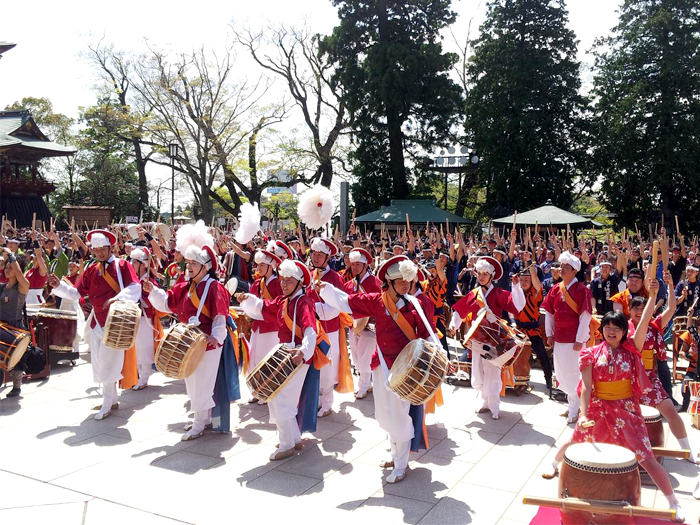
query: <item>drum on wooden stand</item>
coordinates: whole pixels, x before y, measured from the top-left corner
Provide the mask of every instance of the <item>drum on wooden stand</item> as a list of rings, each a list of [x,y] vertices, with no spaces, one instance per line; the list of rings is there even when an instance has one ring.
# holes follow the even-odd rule
[[[655,408],[643,405],[640,405],[642,416],[644,417],[646,429],[647,430],[652,447],[664,447],[665,440],[664,435],[664,429],[661,415],[659,411]]]
[[[110,306],[104,329],[102,341],[104,345],[110,348],[121,351],[127,350],[134,345],[141,315],[141,308],[135,303],[127,301],[114,301]]]
[[[495,366],[499,368],[510,366],[517,360],[525,345],[529,345],[530,341],[526,334],[519,329],[511,326],[505,320],[497,318],[490,312],[483,310],[472,323],[465,337],[463,345],[470,348],[474,359],[476,354],[489,361]]]
[[[532,346],[529,344],[524,346],[522,350],[513,363],[513,373],[515,386],[521,391],[528,388],[531,374],[531,365],[530,361],[532,353]]]
[[[49,350],[56,352],[63,352],[65,353],[74,351],[74,343],[77,333],[77,314],[71,310],[63,310],[48,308],[33,308],[27,307],[27,316],[36,323],[45,324],[49,329]]]
[[[31,341],[31,336],[29,331],[21,329],[5,323],[0,322],[0,368],[4,371],[11,371],[18,364],[28,347]]]
[[[604,443],[577,443],[569,446],[566,450],[560,471],[559,490],[559,498],[569,497],[612,502],[624,501],[631,505],[640,506],[641,485],[637,459],[633,452],[623,447]],[[634,523],[632,517],[607,514],[592,514],[587,512],[561,510],[561,520],[564,525]]]
[[[176,323],[166,331],[156,350],[155,359],[156,368],[167,377],[174,379],[184,379],[190,376],[196,370],[205,354],[207,345],[206,336],[200,329],[185,323]]]
[[[304,364],[303,360],[297,365],[293,364],[292,359],[292,355],[290,351],[294,349],[284,344],[278,344],[268,353],[246,377],[246,383],[253,396],[263,402],[268,402],[275,398],[281,390],[294,376]]]
[[[409,402],[413,405],[419,405],[424,403],[432,397],[446,377],[449,363],[442,347],[421,338],[410,342],[404,347],[391,368],[388,380],[390,388],[402,399]]]

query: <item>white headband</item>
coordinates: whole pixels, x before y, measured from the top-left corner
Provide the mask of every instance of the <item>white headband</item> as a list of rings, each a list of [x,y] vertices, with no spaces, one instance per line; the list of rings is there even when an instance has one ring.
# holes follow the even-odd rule
[[[475,265],[476,272],[485,272],[495,276],[495,270],[494,266],[487,261],[483,259],[478,259]]]
[[[313,238],[311,245],[311,250],[313,251],[322,252],[330,256],[331,251],[330,247],[322,239],[318,238]]]
[[[351,251],[349,254],[349,259],[351,263],[362,263],[366,264],[368,262],[365,257],[361,252],[357,251]]]
[[[562,264],[567,264],[571,266],[574,270],[579,271],[581,267],[581,263],[579,259],[568,251],[565,251],[560,254],[558,261]]]
[[[294,261],[287,259],[282,262],[279,268],[279,275],[282,277],[290,277],[295,279],[299,281],[303,281],[303,272]]]
[[[93,248],[97,248],[108,247],[111,245],[109,240],[107,236],[101,233],[92,234],[90,239],[90,243]]]

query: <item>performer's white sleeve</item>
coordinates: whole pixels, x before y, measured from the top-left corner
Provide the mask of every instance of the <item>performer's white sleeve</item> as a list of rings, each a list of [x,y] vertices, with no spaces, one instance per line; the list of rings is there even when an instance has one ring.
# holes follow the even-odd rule
[[[622,304],[618,303],[613,303],[613,310],[616,312],[624,312],[624,309]]]
[[[315,305],[316,313],[319,319],[324,321],[334,319],[340,314],[340,309],[334,307],[327,303],[323,302],[316,302]]]
[[[520,311],[526,306],[526,299],[523,291],[519,283],[512,285],[512,299],[514,304],[516,308]]]
[[[621,280],[620,281],[618,285],[618,292],[620,292],[620,293],[625,291],[627,287],[625,282]],[[615,304],[617,304],[616,302]]]
[[[124,288],[116,295],[115,299],[119,301],[128,301],[136,303],[140,302],[141,296],[141,286],[139,282],[135,282],[130,284]]]
[[[327,305],[328,305],[337,311],[352,314],[352,311],[348,302],[348,294],[338,289],[331,284],[326,283],[322,289],[320,295]],[[318,303],[317,305],[317,312],[318,310]]]
[[[226,317],[222,315],[217,315],[214,319],[212,325],[211,331],[211,335],[215,338],[220,345],[222,345],[225,339],[227,334]]]
[[[79,291],[73,286],[61,281],[58,287],[54,288],[51,292],[58,297],[69,300],[74,301],[79,301],[80,297]]]
[[[548,311],[545,311],[545,331],[547,337],[554,337],[555,322],[555,316]]]
[[[579,316],[579,324],[576,337],[576,341],[580,343],[586,343],[590,338],[590,322],[592,316],[590,312],[586,311]]]
[[[167,302],[167,293],[162,289],[154,286],[151,292],[149,293],[148,298],[154,308],[159,311],[167,313],[173,313],[168,306]]]
[[[460,315],[455,311],[453,311],[451,321],[449,327],[451,329],[458,330],[460,327],[462,323],[462,319]]]
[[[301,345],[298,349],[303,353],[305,360],[309,360],[313,355],[315,349],[316,343],[317,334],[311,327],[307,327],[304,331]]]
[[[263,300],[251,294],[247,294],[246,298],[239,304],[245,313],[247,315],[253,319],[258,320],[265,320],[262,314]]]

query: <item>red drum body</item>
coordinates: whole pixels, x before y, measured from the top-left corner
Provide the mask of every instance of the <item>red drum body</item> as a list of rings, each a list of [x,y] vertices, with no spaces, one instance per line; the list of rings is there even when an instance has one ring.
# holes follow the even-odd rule
[[[74,352],[73,346],[77,333],[77,315],[74,311],[45,308],[31,308],[27,307],[27,313],[28,317],[33,320],[35,324],[41,323],[47,326],[49,330],[49,350],[56,352]]]
[[[18,364],[27,349],[31,339],[30,332],[5,323],[0,322],[0,368],[4,371],[10,371]]]

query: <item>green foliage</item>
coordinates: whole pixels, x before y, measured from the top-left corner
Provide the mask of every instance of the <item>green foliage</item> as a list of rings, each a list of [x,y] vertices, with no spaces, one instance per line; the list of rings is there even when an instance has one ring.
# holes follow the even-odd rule
[[[604,201],[608,208],[617,213],[618,225],[633,227],[634,223],[659,220],[659,208],[665,214],[666,225],[673,224],[672,215],[678,214],[682,222],[696,232],[700,230],[697,198],[700,187],[700,76],[700,6],[696,0],[626,0],[620,9],[620,19],[611,37],[598,41],[596,48],[597,73],[594,82],[594,93],[598,99],[594,121],[596,139],[595,150],[596,169],[601,174]]]
[[[576,60],[577,43],[573,32],[566,27],[568,15],[563,0],[492,0],[479,38],[474,42],[474,53],[468,71],[472,87],[467,97],[468,126],[474,135],[476,149],[481,155],[480,184],[487,187],[487,207],[493,215],[512,213],[513,209],[526,210],[545,204],[550,198],[557,206],[568,208],[572,201],[575,179],[585,172],[587,135],[585,118],[587,102],[580,94],[579,64]]]
[[[73,119],[59,113],[54,113],[52,102],[48,99],[44,97],[23,97],[21,100],[5,107],[6,110],[28,110],[41,131],[51,140],[67,145],[70,141],[70,131],[71,127],[74,123]]]
[[[333,81],[344,89],[357,151],[352,156],[353,172],[358,181],[353,188],[354,199],[358,206],[358,214],[388,203],[391,197],[404,198],[410,194],[409,174],[404,161],[404,152],[422,148],[426,151],[446,141],[461,102],[460,88],[450,79],[448,73],[457,59],[456,55],[443,52],[440,31],[454,22],[456,16],[450,9],[450,0],[332,0],[338,8],[340,23],[321,43],[320,50],[337,66]]]

